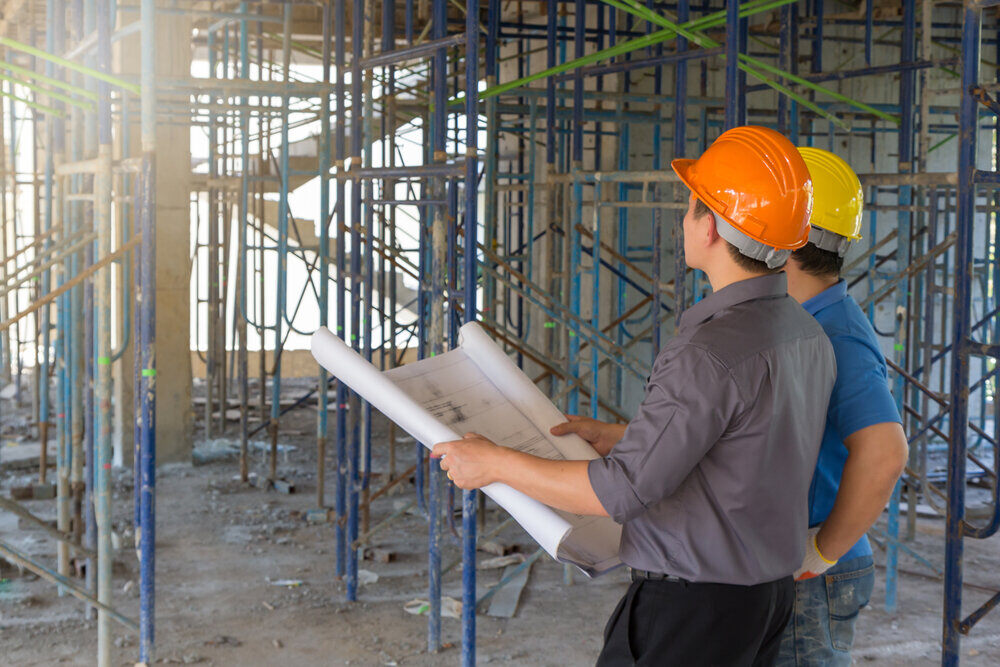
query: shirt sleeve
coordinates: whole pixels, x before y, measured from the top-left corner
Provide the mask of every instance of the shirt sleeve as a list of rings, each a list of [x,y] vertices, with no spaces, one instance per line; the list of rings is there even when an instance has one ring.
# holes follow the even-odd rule
[[[672,494],[719,439],[739,412],[740,399],[735,380],[717,358],[700,348],[688,344],[666,352],[647,384],[645,397],[634,419],[628,424],[624,436],[608,456],[591,461],[588,470],[591,485],[603,506],[615,521],[622,523],[642,513],[647,508]]]
[[[837,376],[831,397],[827,420],[837,431],[840,438],[844,439],[860,430],[879,423],[902,422],[888,384],[885,360],[880,351],[864,341],[852,336],[833,336],[831,340],[837,360]]]

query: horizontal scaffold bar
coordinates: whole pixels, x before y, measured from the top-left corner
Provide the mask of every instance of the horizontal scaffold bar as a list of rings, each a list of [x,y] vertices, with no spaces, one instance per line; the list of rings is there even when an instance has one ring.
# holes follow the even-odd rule
[[[79,587],[68,578],[32,560],[26,555],[4,542],[0,542],[0,556],[17,566],[27,569],[39,576],[66,589],[74,596],[97,607],[105,612],[112,618],[125,627],[137,633],[139,629],[135,622],[121,614],[111,607],[101,602]]]
[[[361,68],[365,70],[402,63],[411,60],[429,57],[442,48],[448,48],[465,44],[466,40],[466,33],[458,33],[447,37],[422,43],[414,46],[391,51],[382,52],[360,62]]]

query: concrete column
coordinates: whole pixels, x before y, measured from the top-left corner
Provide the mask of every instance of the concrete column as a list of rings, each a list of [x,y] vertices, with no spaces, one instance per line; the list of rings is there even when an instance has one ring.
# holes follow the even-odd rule
[[[156,300],[157,310],[156,324],[157,380],[156,448],[158,463],[190,460],[193,442],[192,373],[190,357],[190,269],[189,265],[191,160],[189,125],[185,123],[187,116],[180,114],[163,114],[157,124],[156,188],[157,254]],[[192,44],[190,21],[187,17],[163,14],[157,17],[157,78],[186,78],[190,76]],[[133,418],[132,413],[132,359],[131,348],[121,364],[116,387],[116,445],[121,445],[123,463],[131,460]],[[123,41],[118,53],[121,60],[121,71],[139,76],[140,48],[138,37],[131,37]],[[130,128],[130,152],[133,157],[141,155],[138,113],[135,113]]]

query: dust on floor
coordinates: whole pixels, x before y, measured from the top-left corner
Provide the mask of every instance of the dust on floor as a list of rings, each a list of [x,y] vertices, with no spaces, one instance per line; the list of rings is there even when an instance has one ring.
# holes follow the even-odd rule
[[[334,576],[334,524],[308,524],[305,513],[316,506],[314,414],[307,409],[288,421],[293,432],[298,420],[301,434],[281,438],[293,448],[284,454],[278,471],[297,486],[292,496],[263,490],[238,481],[236,462],[224,460],[200,466],[178,464],[161,467],[158,480],[157,609],[156,629],[157,663],[220,665],[451,665],[459,663],[460,622],[443,618],[443,650],[433,655],[426,651],[426,618],[403,611],[407,602],[426,597],[426,521],[417,514],[407,514],[372,540],[371,546],[392,554],[392,561],[364,560],[359,565],[378,579],[360,587],[358,603],[345,603],[343,584]],[[535,563],[514,619],[478,616],[478,662],[560,666],[592,664],[599,650],[605,621],[627,584],[622,571],[589,582],[578,573],[572,586],[563,585],[563,567],[545,558]],[[0,579],[0,657],[9,665],[93,664],[96,650],[95,622],[85,618],[82,602],[59,596],[49,583],[5,567]],[[880,575],[872,605],[863,611],[857,626],[855,662],[885,665],[939,664],[941,582],[919,575],[930,571],[904,554],[900,579],[898,611],[891,615],[884,610],[884,578]],[[121,542],[114,584],[115,605],[134,619],[138,614],[137,563],[131,548],[131,479],[123,470],[114,477],[114,526]],[[965,561],[969,581],[983,588],[966,588],[966,610],[983,602],[1000,586],[1000,541],[968,542]],[[983,619],[962,644],[963,665],[1000,665],[1000,611]],[[0,536],[52,563],[52,544],[40,531],[20,529],[9,517],[0,516]],[[939,519],[922,518],[912,547],[938,565],[943,561],[943,524]],[[397,493],[378,498],[371,511],[372,526],[414,497],[411,484],[402,483]],[[133,665],[138,656],[136,637],[114,623],[114,665]],[[509,526],[494,540],[529,555],[536,548],[518,528]],[[459,566],[444,575],[444,595],[461,599]],[[459,558],[459,543],[446,527],[443,561],[446,565]],[[43,517],[53,517],[53,501],[27,501],[27,506]],[[410,466],[413,444],[400,445],[398,471]],[[0,481],[4,489],[27,480],[27,473],[7,473]],[[332,504],[334,460],[327,455],[327,500]],[[498,581],[501,569],[480,571],[482,588]],[[387,471],[387,460],[380,444],[373,471]],[[487,515],[488,529],[506,518],[493,509]],[[376,442],[385,442],[384,425],[375,434]],[[259,453],[254,460],[255,470],[265,470]]]

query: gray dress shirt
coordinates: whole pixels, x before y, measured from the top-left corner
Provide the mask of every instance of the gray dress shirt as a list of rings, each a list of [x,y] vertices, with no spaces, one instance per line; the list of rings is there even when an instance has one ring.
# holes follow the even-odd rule
[[[693,581],[749,585],[781,579],[799,567],[803,558],[808,521],[808,491],[825,424],[827,408],[837,371],[833,349],[819,324],[789,296],[784,272],[734,283],[700,301],[682,315],[678,334],[666,344],[655,361],[640,409],[609,456],[591,461],[588,471],[593,490],[612,518],[623,525],[620,553],[622,561],[633,568],[678,576]]]

